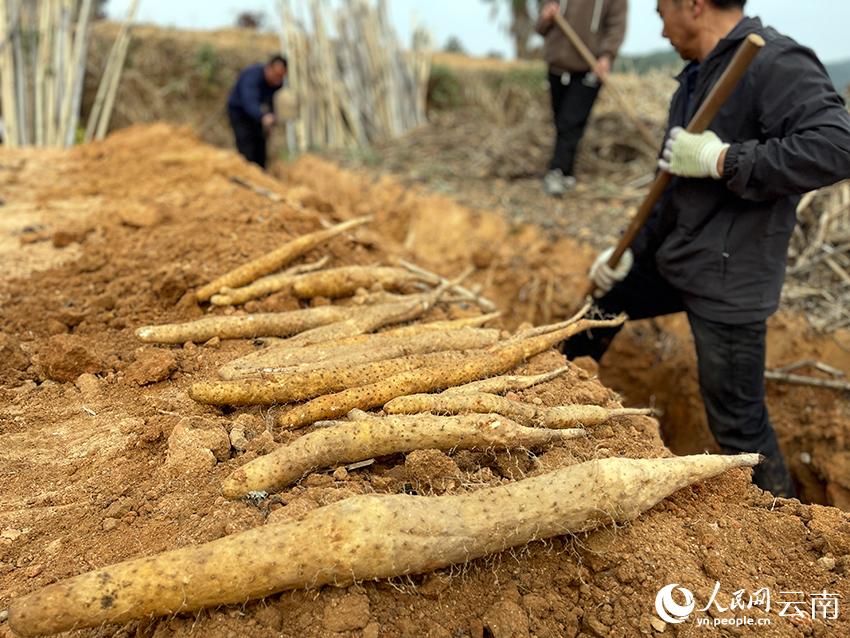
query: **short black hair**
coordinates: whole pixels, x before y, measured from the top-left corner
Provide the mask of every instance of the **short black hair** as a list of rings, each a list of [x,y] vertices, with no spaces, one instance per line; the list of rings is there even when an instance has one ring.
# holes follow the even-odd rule
[[[743,9],[746,4],[747,0],[710,0],[710,2],[719,8],[723,9],[727,9],[738,8]]]
[[[288,62],[286,57],[280,54],[276,54],[271,56],[266,66],[271,66],[277,63],[282,63],[285,69],[288,69]]]

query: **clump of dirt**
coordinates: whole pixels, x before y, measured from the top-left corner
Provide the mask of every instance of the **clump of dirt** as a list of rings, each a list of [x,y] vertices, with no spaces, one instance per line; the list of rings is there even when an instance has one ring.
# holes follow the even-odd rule
[[[363,213],[375,213],[377,221],[305,256],[306,261],[329,255],[332,264],[366,264],[402,256],[447,276],[479,264],[470,281],[505,311],[505,327],[565,316],[581,283],[590,252],[565,239],[553,244],[535,227],[508,224],[500,214],[470,211],[449,199],[412,191],[387,178],[372,180],[309,157],[286,169],[281,184],[231,154],[202,145],[185,131],[158,125],[128,129],[104,141],[60,155],[1,151],[0,162],[20,167],[0,180],[13,210],[26,211],[44,228],[43,240],[13,243],[9,257],[22,267],[0,282],[0,347],[11,356],[0,366],[0,610],[13,599],[59,579],[125,559],[207,541],[270,522],[294,519],[323,505],[362,493],[460,493],[602,456],[650,457],[667,455],[654,419],[626,416],[592,429],[588,437],[537,453],[429,452],[378,459],[371,466],[312,474],[288,490],[261,500],[229,501],[220,496],[220,481],[238,466],[301,434],[274,432],[274,410],[222,410],[194,403],[185,392],[193,380],[213,378],[217,366],[262,346],[245,340],[167,347],[141,346],[132,335],[138,325],[195,318],[210,312],[194,303],[190,289],[290,238]],[[739,470],[677,493],[630,524],[579,536],[553,539],[431,574],[340,588],[287,592],[247,604],[76,632],[74,636],[337,637],[629,636],[698,631],[694,620],[729,619],[741,614],[707,607],[682,625],[664,625],[655,613],[655,594],[667,583],[680,583],[705,604],[718,582],[726,608],[735,590],[799,591],[807,599],[821,591],[848,597],[850,518],[839,510],[774,499],[751,485],[747,472]],[[585,361],[555,381],[518,393],[522,399],[552,405],[586,402],[611,407],[619,405],[618,395],[600,384]],[[846,618],[793,621],[771,610],[771,636],[846,635],[850,629]],[[554,350],[531,360],[519,372],[536,373],[564,364]],[[89,229],[63,248],[50,241],[55,232],[71,224]],[[232,175],[278,194],[278,202],[232,182]],[[145,225],[121,215],[128,210],[156,211]],[[285,294],[256,306],[298,307]],[[60,341],[68,354],[78,344],[87,357],[55,357]],[[99,369],[78,365],[89,356]]]

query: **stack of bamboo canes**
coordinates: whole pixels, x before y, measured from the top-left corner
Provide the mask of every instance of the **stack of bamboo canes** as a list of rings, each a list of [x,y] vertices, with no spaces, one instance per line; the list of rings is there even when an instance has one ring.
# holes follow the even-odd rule
[[[0,0],[0,107],[3,119],[3,142],[8,147],[29,146],[70,147],[77,138],[93,1],[89,0]],[[85,140],[102,139],[106,133],[129,42],[129,30],[138,8],[138,0],[134,0],[114,45],[105,69],[85,135]]]
[[[366,0],[345,0],[334,14],[328,10],[326,0],[309,0],[309,16],[295,16],[288,0],[280,0],[281,44],[290,61],[289,85],[297,104],[297,117],[288,125],[288,145],[293,153],[321,147],[362,147],[377,141],[394,138],[424,122],[427,86],[430,69],[430,38],[422,31],[415,32],[411,51],[403,51],[389,21],[386,0],[377,0],[376,7]],[[330,40],[325,21],[327,15],[333,16],[336,39]],[[306,27],[308,17],[312,27],[312,34]]]

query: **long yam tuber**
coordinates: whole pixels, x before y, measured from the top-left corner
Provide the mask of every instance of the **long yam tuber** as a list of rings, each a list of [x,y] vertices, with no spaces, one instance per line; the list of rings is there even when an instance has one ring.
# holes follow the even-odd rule
[[[584,429],[552,430],[525,427],[498,415],[478,415],[452,417],[424,416],[364,417],[349,422],[333,422],[327,426],[306,434],[292,442],[249,462],[233,472],[223,483],[222,492],[227,498],[238,498],[255,491],[275,492],[298,480],[310,472],[322,468],[386,455],[423,449],[500,449],[537,448],[548,443],[585,435]]]
[[[225,274],[197,290],[196,295],[197,300],[202,302],[207,300],[225,288],[236,288],[252,282],[261,277],[273,273],[297,258],[330,239],[349,230],[372,220],[371,215],[344,222],[330,228],[307,234],[292,240],[277,249],[239,267]]]
[[[569,428],[600,424],[619,416],[650,415],[652,410],[627,408],[609,409],[593,405],[571,405],[551,407],[533,405],[492,394],[480,392],[450,394],[445,392],[440,394],[422,394],[399,397],[387,403],[382,410],[388,414],[417,414],[421,413],[444,414],[499,414],[525,425],[549,428]]]
[[[384,332],[347,337],[310,345],[293,345],[284,341],[263,350],[244,356],[221,367],[217,373],[223,379],[233,379],[273,372],[282,372],[300,365],[343,360],[363,363],[398,357],[407,354],[422,354],[444,350],[462,350],[483,348],[495,344],[499,337],[498,331],[491,329],[475,329],[468,326],[478,325],[494,314],[477,318],[419,324],[391,329]]]
[[[420,315],[432,307],[442,291],[436,290],[419,295],[411,295],[405,301],[366,307],[326,306],[279,313],[265,313],[231,316],[211,316],[185,323],[141,327],[136,332],[136,337],[145,342],[178,344],[189,341],[204,342],[216,336],[225,339],[297,335],[286,342],[291,345],[316,343],[329,339],[351,336],[371,331],[389,324],[407,321]]]
[[[210,316],[184,323],[142,327],[136,330],[136,337],[144,342],[151,343],[182,344],[186,342],[204,342],[214,337],[224,339],[247,338],[263,336],[287,336],[303,332],[317,327],[342,321],[351,315],[351,309],[337,306],[325,306],[278,313],[266,313],[231,316]]]
[[[494,394],[501,394],[506,392],[527,389],[539,384],[550,381],[562,375],[569,370],[571,366],[564,366],[547,373],[526,376],[520,375],[505,375],[468,383],[446,389],[442,394],[469,393],[480,392]]]
[[[302,299],[310,299],[316,297],[324,297],[332,299],[351,296],[360,288],[371,288],[377,284],[386,290],[397,290],[404,285],[422,281],[422,278],[407,270],[400,268],[368,266],[347,266],[321,271],[300,277],[292,284],[292,290],[295,296]]]
[[[370,333],[386,326],[410,321],[419,317],[429,310],[436,301],[437,297],[430,293],[423,295],[412,295],[415,299],[363,307],[350,308],[349,315],[346,319],[334,323],[315,327],[291,338],[287,342],[290,346],[309,345]]]
[[[210,300],[210,304],[219,306],[236,305],[263,296],[277,292],[290,290],[292,284],[299,276],[322,268],[330,259],[326,256],[318,261],[310,264],[299,265],[280,273],[263,277],[246,286],[238,288],[223,288],[221,292],[212,296]]]
[[[517,366],[525,360],[550,348],[564,339],[592,328],[620,325],[625,321],[623,316],[616,319],[603,321],[583,320],[565,328],[543,335],[521,340],[513,339],[480,353],[469,354],[456,364],[449,366],[435,366],[402,373],[378,382],[315,398],[280,415],[277,420],[278,426],[290,428],[301,427],[320,420],[339,417],[354,409],[367,409],[382,406],[396,397],[442,389],[501,374]]]
[[[586,531],[607,523],[631,521],[677,490],[735,468],[755,466],[761,458],[755,454],[735,456],[699,456],[645,460],[614,458],[589,461],[514,483],[460,495],[433,497],[402,495],[361,495],[314,510],[300,520],[268,525],[200,545],[131,560],[54,583],[12,602],[8,612],[11,630],[26,638],[69,630],[190,611],[223,604],[238,604],[286,590],[428,572],[549,537]]]
[[[188,394],[197,402],[211,405],[234,406],[282,404],[301,401],[348,388],[362,386],[403,372],[434,365],[448,365],[461,358],[462,353],[451,351],[409,356],[371,362],[357,365],[351,362],[335,367],[296,371],[270,378],[194,383]]]

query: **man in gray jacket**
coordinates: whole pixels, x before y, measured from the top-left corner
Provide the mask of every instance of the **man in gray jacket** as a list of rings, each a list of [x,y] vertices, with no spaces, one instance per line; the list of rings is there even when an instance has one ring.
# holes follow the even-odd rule
[[[633,320],[686,311],[697,350],[700,388],[711,430],[725,453],[758,452],[766,457],[753,473],[754,483],[778,496],[794,496],[795,490],[764,403],[766,321],[779,305],[789,242],[796,222],[796,208],[802,194],[850,177],[850,116],[816,55],[809,49],[742,13],[747,0],[657,0],[657,9],[664,25],[664,35],[688,64],[678,78],[681,84],[671,100],[667,137],[660,165],[675,176],[635,243],[613,271],[607,264],[612,248],[603,252],[591,268],[590,277],[602,295],[597,304],[606,313],[626,312]],[[706,133],[693,135],[683,130],[746,37],[755,32],[767,42]],[[617,331],[595,331],[564,343],[563,350],[570,357],[587,355],[600,359]]]
[[[625,36],[628,7],[627,0],[545,0],[542,4],[536,31],[544,36],[544,56],[549,68],[549,80],[553,113],[557,134],[554,152],[543,184],[547,194],[560,197],[575,185],[574,167],[577,150],[591,111],[600,90],[600,80],[604,82]],[[560,12],[599,61],[595,69],[591,69],[554,21],[554,16]]]

